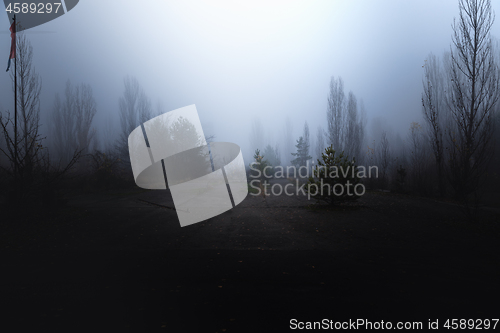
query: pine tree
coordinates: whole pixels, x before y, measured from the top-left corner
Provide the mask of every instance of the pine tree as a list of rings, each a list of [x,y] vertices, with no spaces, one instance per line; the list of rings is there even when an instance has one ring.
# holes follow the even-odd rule
[[[303,137],[302,136],[297,140],[296,149],[297,147],[297,152],[295,153],[291,153],[292,155],[297,157],[295,159],[291,161],[292,164],[299,167],[302,166],[306,166],[308,160],[312,159],[312,157],[308,155],[309,149],[309,144],[305,141]]]
[[[268,144],[265,149],[264,154],[265,157],[266,155],[266,159],[269,163],[269,165],[274,167],[280,165],[281,163],[278,151],[277,149]]]
[[[356,200],[360,197],[355,194],[354,187],[361,182],[358,176],[358,171],[355,159],[351,159],[342,152],[339,155],[333,148],[333,144],[322,153],[322,158],[318,160],[318,164],[313,170],[313,177],[310,177],[307,185],[306,190],[310,196],[318,201],[324,201],[332,205],[339,202]]]
[[[270,166],[268,161],[264,159],[264,158],[263,154],[262,156],[259,149],[256,149],[254,155],[254,161],[251,165],[253,171],[250,177],[254,179],[257,179],[259,184],[261,183],[264,185],[269,182],[268,181],[268,177],[266,177],[264,173],[264,169],[268,166]],[[265,172],[268,176],[271,173],[268,171]],[[258,170],[259,172],[255,171]],[[260,173],[260,178],[259,176]]]

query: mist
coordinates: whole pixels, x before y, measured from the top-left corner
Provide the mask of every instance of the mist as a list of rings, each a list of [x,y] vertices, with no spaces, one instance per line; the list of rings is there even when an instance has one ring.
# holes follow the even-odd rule
[[[185,1],[181,2],[151,1],[140,3],[129,1],[99,1],[81,1],[76,9],[57,19],[25,32],[34,49],[33,63],[43,82],[41,98],[42,124],[47,125],[56,93],[63,93],[67,79],[75,84],[86,83],[92,87],[97,106],[93,127],[102,133],[105,122],[112,122],[114,131],[119,132],[118,99],[123,93],[123,79],[127,74],[137,79],[155,108],[160,104],[164,113],[187,105],[196,104],[201,120],[217,141],[235,142],[241,146],[247,161],[257,147],[251,147],[249,141],[250,125],[256,117],[262,121],[271,145],[282,144],[284,119],[288,116],[292,120],[294,142],[301,134],[305,120],[313,130],[325,123],[328,89],[331,76],[340,77],[344,80],[346,93],[352,90],[358,98],[364,101],[369,129],[372,119],[381,118],[386,127],[405,135],[412,121],[421,122],[421,98],[424,61],[430,52],[439,55],[450,49],[453,18],[458,16],[456,1],[421,1],[408,3],[399,1],[361,1],[271,2],[234,3],[221,1],[201,2]],[[0,83],[4,88],[0,93],[1,106],[12,111],[11,78],[6,74],[0,77]],[[0,42],[7,51],[10,42],[9,23],[4,15]],[[493,35],[500,33],[497,21],[491,31]],[[493,2],[493,10],[499,12],[499,3]]]
[[[6,15],[0,15],[0,53],[9,69],[0,73],[0,245],[3,266],[1,292],[6,308],[1,326],[56,332],[122,331],[127,332],[281,332],[288,329],[380,328],[385,329],[497,329],[499,310],[485,299],[499,300],[500,222],[500,23],[493,16],[500,13],[500,0],[437,0],[194,1],[64,0],[75,7],[47,23],[11,34],[15,26]]]

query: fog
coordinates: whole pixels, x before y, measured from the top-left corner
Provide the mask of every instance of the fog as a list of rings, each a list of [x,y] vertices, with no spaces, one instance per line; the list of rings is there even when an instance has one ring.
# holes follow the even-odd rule
[[[42,111],[42,126],[46,126],[56,93],[63,94],[66,82],[69,78],[73,84],[86,83],[92,87],[97,106],[93,126],[100,132],[104,131],[106,122],[114,124],[115,133],[119,132],[118,101],[124,90],[123,80],[126,75],[135,76],[156,109],[161,104],[163,113],[195,103],[206,135],[215,135],[215,141],[234,142],[241,146],[246,162],[254,154],[249,139],[252,120],[259,119],[263,123],[269,143],[282,145],[284,119],[289,116],[293,124],[294,141],[301,135],[304,123],[307,119],[313,139],[318,125],[325,125],[328,89],[331,76],[343,77],[346,95],[351,90],[359,100],[363,100],[367,115],[368,140],[373,119],[404,136],[412,121],[422,122],[421,99],[424,60],[431,52],[439,56],[450,49],[453,19],[458,17],[457,0],[435,1],[288,1],[284,2],[182,1],[110,1],[82,0],[74,9],[58,19],[28,30],[26,34],[33,46],[35,67],[42,79],[41,107]],[[12,82],[8,72],[0,76],[0,103],[2,108],[13,110]],[[9,19],[4,15],[0,21],[1,30],[0,39],[6,63],[10,44]],[[497,38],[500,34],[500,26],[497,20],[490,31]],[[492,3],[493,12],[500,13],[500,3],[496,1]]]
[[[500,16],[492,24],[490,12],[500,15],[500,0],[288,0],[284,1],[228,0],[80,0],[77,5],[56,19],[17,34],[12,44],[9,17],[0,15],[0,243],[2,263],[2,323],[7,327],[34,327],[33,332],[93,332],[97,326],[105,332],[281,332],[285,329],[352,328],[384,329],[499,328],[498,309],[484,299],[500,300]],[[3,70],[15,59],[8,73]],[[63,0],[70,5],[79,0]]]

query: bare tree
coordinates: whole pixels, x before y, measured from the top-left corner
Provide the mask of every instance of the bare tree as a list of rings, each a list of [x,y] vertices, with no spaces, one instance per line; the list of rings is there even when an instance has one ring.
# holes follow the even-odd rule
[[[312,156],[309,156],[311,144],[310,132],[309,127],[307,121],[305,121],[303,131],[304,145],[305,151],[305,155],[309,157],[309,158],[306,162],[306,166],[308,162],[308,160],[312,159]],[[312,169],[312,164],[310,166]]]
[[[491,162],[489,174],[493,175],[493,179],[496,179],[496,182],[491,182],[490,185],[493,188],[498,188],[500,179],[500,176],[498,170],[498,165],[500,165],[500,103],[498,103],[495,114],[494,128],[494,138],[493,136],[494,144],[494,160]]]
[[[354,158],[359,159],[361,154],[361,150],[362,144],[364,140],[364,130],[363,119],[359,115],[357,100],[355,96],[351,91],[348,95],[347,110],[344,128],[344,150],[346,155],[350,158]]]
[[[281,159],[281,154],[279,144],[280,143],[276,143],[274,148],[276,161],[278,166],[282,164]]]
[[[493,129],[493,118],[495,106],[500,98],[500,74],[498,65],[495,61],[490,31],[494,21],[490,0],[459,0],[459,21],[454,23],[453,47],[451,49],[451,66],[449,70],[451,78],[451,88],[448,92],[447,97],[448,106],[454,125],[449,131],[450,148],[449,152],[450,181],[458,197],[467,205],[472,201],[476,205],[478,198],[478,190],[484,179],[484,172],[491,155],[491,140]]]
[[[121,127],[121,131],[116,146],[117,152],[121,159],[129,166],[128,139],[129,134],[138,126],[144,122],[152,118],[152,109],[150,100],[140,86],[136,78],[128,76],[124,77],[124,91],[123,96],[119,98],[119,114]]]
[[[393,131],[393,130],[386,118],[381,116],[379,116],[371,118],[370,122],[369,131],[369,136],[370,140],[368,145],[373,148],[376,146],[382,136],[383,131],[390,133],[394,132]]]
[[[321,159],[322,155],[325,151],[325,133],[322,127],[318,125],[316,139],[315,151],[316,159]]]
[[[75,104],[77,125],[75,133],[77,138],[77,147],[86,153],[92,150],[93,140],[96,130],[92,128],[93,119],[96,113],[97,113],[96,102],[93,96],[92,88],[87,84],[82,84],[76,87],[75,92]]]
[[[96,131],[92,127],[93,119],[97,111],[96,104],[90,85],[84,84],[77,85],[76,87],[72,86],[69,79],[66,84],[65,95],[65,99],[62,104],[57,93],[52,112],[51,130],[53,145],[59,158],[63,163],[67,163],[73,155],[75,151],[81,151],[83,155],[89,153],[95,145],[94,138]]]
[[[406,179],[408,167],[407,154],[405,140],[403,140],[398,132],[395,136],[394,140],[391,141],[391,154],[395,157],[391,159],[392,166],[390,169],[391,189],[397,192],[406,192]]]
[[[0,116],[0,122],[3,132],[7,150],[2,149],[2,153],[6,156],[10,163],[10,168],[4,170],[8,172],[13,178],[21,181],[16,186],[28,186],[33,180],[33,173],[36,167],[41,161],[42,138],[39,133],[40,125],[40,104],[41,80],[38,74],[33,67],[32,61],[33,57],[33,49],[31,44],[23,33],[17,33],[16,55],[17,87],[14,84],[14,76],[11,71],[11,76],[13,84],[13,90],[17,89],[17,106],[18,110],[17,121],[18,126],[17,137],[13,136],[14,118],[9,112]]]
[[[379,146],[377,150],[378,155],[377,158],[379,163],[380,169],[380,173],[381,177],[380,178],[382,187],[386,187],[388,180],[389,169],[391,165],[391,154],[389,141],[387,137],[387,132],[383,130],[381,137]]]
[[[282,161],[283,165],[290,165],[292,153],[294,150],[293,128],[293,125],[291,120],[289,116],[287,116],[285,121],[284,128],[284,146],[283,159]]]
[[[66,127],[67,118],[63,112],[63,106],[60,97],[58,93],[56,93],[55,96],[51,114],[50,113],[49,123],[51,128],[50,135],[51,147],[60,160],[66,159],[65,152],[69,151],[69,147],[72,139],[70,128]]]
[[[143,90],[141,89],[138,100],[137,109],[139,117],[139,121],[141,124],[153,118],[153,111],[151,101],[147,96]]]
[[[422,103],[424,119],[427,124],[428,137],[434,156],[437,175],[438,179],[439,189],[441,196],[445,196],[445,182],[444,165],[443,120],[443,109],[445,108],[443,95],[444,93],[444,78],[439,61],[433,54],[430,54],[424,66],[425,77],[423,83]]]
[[[102,141],[100,149],[103,151],[107,152],[111,152],[113,147],[112,141],[113,142],[115,138],[115,128],[113,120],[111,115],[109,114],[108,114],[105,119],[103,125],[104,129],[103,129],[101,137]]]
[[[306,121],[304,125],[303,133],[304,141],[305,145],[307,148],[306,154],[309,155],[310,143],[310,134],[309,127],[307,121]]]
[[[315,155],[315,149],[316,145],[315,138],[314,136],[311,136],[309,140],[309,150],[311,157],[311,169],[316,162]]]
[[[250,136],[251,151],[252,150],[258,149],[263,151],[265,147],[264,148],[265,142],[264,143],[265,135],[265,131],[263,126],[262,123],[259,118],[254,118],[252,122],[252,126]]]
[[[33,49],[30,42],[23,33],[17,33],[16,58],[17,86],[12,74],[13,90],[18,92],[16,102],[18,111],[17,118],[17,136],[14,132],[15,118],[10,112],[1,113],[0,118],[0,125],[4,140],[6,149],[0,149],[1,153],[8,159],[9,165],[0,167],[12,180],[13,189],[9,199],[13,200],[13,204],[18,204],[17,199],[29,196],[39,191],[45,191],[37,196],[43,202],[49,198],[47,194],[53,184],[75,164],[81,154],[77,150],[64,168],[54,168],[50,163],[47,149],[42,145],[44,138],[40,134],[40,97],[42,82],[33,65]]]
[[[358,106],[357,99],[353,92],[349,92],[347,100],[346,101],[344,90],[344,84],[342,78],[335,79],[333,76],[330,82],[330,89],[328,98],[327,117],[327,130],[328,142],[333,145],[335,151],[344,151],[345,155],[351,158],[362,159],[361,152],[364,141],[364,130],[366,123],[364,115],[364,104],[361,102],[361,116]]]
[[[334,150],[339,151],[344,151],[344,130],[345,108],[345,103],[344,84],[342,78],[335,79],[335,77],[332,77],[330,83],[330,89],[328,97],[327,116],[327,130],[329,143],[333,145]]]
[[[363,153],[363,149],[366,145],[367,147],[366,134],[366,127],[368,122],[367,117],[367,115],[363,99],[361,97],[360,101],[359,114],[359,123],[358,121],[359,127],[358,131],[359,139],[359,150],[356,156],[356,160],[359,164],[363,164],[364,162],[365,154]]]
[[[416,122],[412,122],[411,126],[410,126],[407,139],[408,143],[408,151],[410,166],[410,179],[412,187],[421,194],[425,194],[427,181],[424,178],[428,159],[425,135],[424,131],[421,125]]]

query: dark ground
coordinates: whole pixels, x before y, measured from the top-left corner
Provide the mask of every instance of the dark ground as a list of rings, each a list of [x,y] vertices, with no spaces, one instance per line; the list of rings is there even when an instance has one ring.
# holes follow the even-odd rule
[[[0,332],[27,332],[34,327],[36,332],[287,332],[292,318],[302,321],[365,319],[376,321],[420,321],[427,325],[428,320],[453,318],[480,319],[500,317],[500,210],[492,207],[483,209],[480,222],[464,223],[458,206],[433,200],[379,192],[369,192],[354,205],[331,209],[313,208],[304,197],[256,197],[249,195],[243,203],[230,211],[204,222],[181,228],[168,191],[145,191],[136,190],[76,195],[69,198],[68,205],[48,216],[27,210],[1,220],[1,291],[3,307],[0,324]]]

